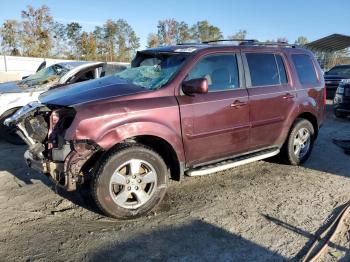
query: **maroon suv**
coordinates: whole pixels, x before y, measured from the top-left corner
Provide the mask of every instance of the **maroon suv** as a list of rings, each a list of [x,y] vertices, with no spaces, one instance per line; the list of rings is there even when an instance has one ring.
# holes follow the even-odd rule
[[[68,190],[75,190],[77,185],[89,181],[92,186],[92,194],[97,204],[107,215],[118,218],[132,218],[147,213],[161,201],[165,194],[169,178],[179,181],[185,173],[190,176],[209,174],[246,163],[274,156],[279,154],[288,164],[297,165],[308,159],[324,117],[324,82],[320,68],[312,53],[296,46],[243,41],[235,45],[212,43],[161,47],[138,52],[130,68],[112,76],[72,85],[45,93],[40,98],[40,102],[27,105],[6,121],[6,125],[17,125],[19,134],[30,147],[24,157],[29,166],[43,172]]]

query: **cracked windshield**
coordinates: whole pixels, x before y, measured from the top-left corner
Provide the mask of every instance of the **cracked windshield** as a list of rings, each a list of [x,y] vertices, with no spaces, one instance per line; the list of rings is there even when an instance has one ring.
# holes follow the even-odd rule
[[[52,66],[42,69],[35,74],[32,75],[18,82],[18,85],[24,88],[32,87],[41,85],[46,84],[50,84],[57,83],[61,77],[69,71],[69,69],[57,64]]]
[[[174,54],[170,55],[148,56],[137,56],[134,60],[131,67],[114,75],[125,80],[129,83],[140,86],[147,89],[153,90],[158,89],[164,86],[169,80],[177,71],[183,63],[187,56],[183,54]]]

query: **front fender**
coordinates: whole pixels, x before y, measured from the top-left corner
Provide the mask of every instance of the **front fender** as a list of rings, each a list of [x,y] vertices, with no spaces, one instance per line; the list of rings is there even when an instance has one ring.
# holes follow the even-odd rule
[[[23,92],[21,93],[11,93],[0,95],[0,116],[4,114],[6,112],[14,108],[19,108],[24,106],[31,102],[37,101],[39,96],[42,92]]]

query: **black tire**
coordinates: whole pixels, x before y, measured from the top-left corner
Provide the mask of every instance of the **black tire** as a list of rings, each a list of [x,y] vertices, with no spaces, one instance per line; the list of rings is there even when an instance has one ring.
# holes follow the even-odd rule
[[[10,110],[3,114],[0,119],[0,134],[3,139],[9,143],[16,145],[25,145],[25,143],[16,133],[16,129],[14,128],[10,128],[4,125],[3,123],[5,119],[9,117],[17,111],[19,109],[12,109],[14,110]]]
[[[304,119],[299,119],[298,117],[294,123],[290,131],[286,141],[284,145],[281,150],[281,155],[280,159],[287,164],[294,165],[299,165],[303,163],[309,158],[313,148],[315,136],[315,131],[313,126],[308,120]],[[295,154],[295,147],[294,142],[296,137],[299,130],[304,130],[304,129],[308,130],[308,131],[310,135],[310,143],[308,148],[306,152],[300,157]]]
[[[165,196],[168,179],[168,170],[164,161],[161,156],[150,148],[139,144],[131,144],[117,149],[106,156],[101,163],[91,184],[92,188],[92,195],[98,207],[108,216],[120,219],[130,219],[139,217],[146,214],[158,205]],[[125,207],[116,203],[114,199],[122,192],[127,191],[125,190],[131,186],[118,186],[120,192],[114,193],[114,186],[109,185],[113,174],[120,166],[129,161],[133,161],[135,159],[144,161],[150,164],[156,174],[156,183],[154,183],[152,191],[147,202],[135,208],[131,207]],[[126,174],[123,176],[129,178],[130,174]],[[132,191],[129,196],[134,197]],[[130,185],[134,186],[134,181]],[[134,193],[138,193],[135,190]]]

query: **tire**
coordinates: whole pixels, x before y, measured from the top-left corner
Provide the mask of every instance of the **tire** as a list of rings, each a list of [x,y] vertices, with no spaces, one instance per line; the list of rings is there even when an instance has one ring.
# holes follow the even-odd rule
[[[5,119],[9,117],[17,111],[19,109],[13,109],[15,110],[10,110],[3,114],[0,119],[0,134],[3,139],[9,143],[16,145],[25,145],[25,143],[16,133],[16,129],[14,128],[10,128],[4,125],[3,123]]]
[[[286,163],[292,165],[299,165],[305,162],[309,158],[313,148],[315,136],[315,131],[313,126],[308,120],[304,119],[296,119],[290,131],[286,141],[281,151],[281,159]],[[301,146],[301,144],[305,139],[304,147]],[[306,139],[306,133],[310,136]],[[298,146],[300,147],[298,152]]]
[[[168,170],[166,165],[161,156],[150,148],[139,144],[131,144],[128,146],[120,148],[107,155],[102,162],[92,182],[92,195],[98,207],[108,216],[119,219],[130,219],[139,217],[146,214],[158,205],[165,196],[168,179]]]

